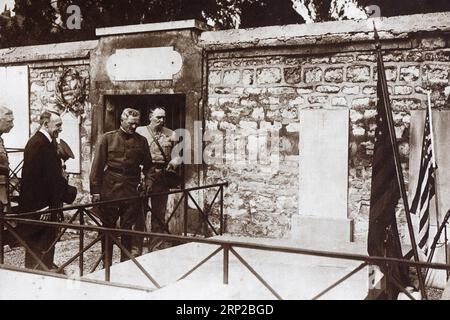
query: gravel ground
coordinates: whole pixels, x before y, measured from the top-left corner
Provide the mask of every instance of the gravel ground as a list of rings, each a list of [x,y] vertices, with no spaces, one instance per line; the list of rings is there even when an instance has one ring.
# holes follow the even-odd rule
[[[79,252],[79,234],[71,233],[66,232],[60,241],[56,244],[54,260],[56,265],[60,266],[64,264]],[[100,240],[84,253],[83,268],[85,274],[90,273],[101,255],[101,244]],[[20,267],[24,267],[25,249],[22,247],[18,247],[11,249],[7,248],[5,251],[5,264]],[[80,274],[79,269],[79,259],[77,258],[66,267],[64,269],[64,273],[69,276],[77,276]],[[97,238],[97,232],[86,232],[84,236],[84,248]],[[114,246],[113,255],[113,264],[120,263],[120,249],[116,246]],[[159,250],[172,246],[168,243],[163,243],[154,250]],[[149,252],[148,248],[144,244],[143,252],[144,254]],[[98,270],[103,269],[101,261],[100,264],[95,268]]]

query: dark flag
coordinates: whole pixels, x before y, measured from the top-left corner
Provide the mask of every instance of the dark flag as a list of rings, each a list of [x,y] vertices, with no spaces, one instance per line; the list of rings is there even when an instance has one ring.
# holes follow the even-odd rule
[[[368,254],[374,256],[382,256],[398,258],[403,258],[395,213],[395,209],[401,196],[399,185],[399,181],[397,175],[394,150],[397,146],[393,146],[391,139],[388,118],[392,121],[392,112],[390,106],[384,67],[380,50],[378,50],[378,63],[377,68],[378,72],[377,91],[378,102],[377,103],[377,125],[375,133],[374,151],[373,158],[369,221],[368,244]],[[406,286],[408,279],[408,269],[397,264],[391,264],[387,270],[385,265],[379,266],[384,274],[388,273],[396,278],[399,284]],[[394,137],[394,143],[397,143]]]
[[[421,156],[421,162],[418,182],[414,199],[413,200],[410,213],[419,214],[419,239],[418,246],[427,257],[428,254],[428,244],[430,223],[429,207],[430,201],[435,194],[435,187],[434,172],[435,168],[433,160],[432,143],[430,124],[430,116],[427,108],[426,114],[422,147]]]

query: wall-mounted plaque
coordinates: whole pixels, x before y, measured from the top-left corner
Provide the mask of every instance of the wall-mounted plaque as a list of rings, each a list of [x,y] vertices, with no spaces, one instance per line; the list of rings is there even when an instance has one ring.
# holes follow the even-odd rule
[[[178,73],[181,69],[182,65],[182,58],[180,54],[171,47],[156,47],[154,48],[122,49],[118,49],[107,61],[107,71],[109,78],[113,81],[127,81],[150,80],[171,80],[174,74]]]
[[[65,162],[66,168],[67,173],[80,173],[80,117],[75,115],[70,112],[66,112],[61,116],[63,124],[62,127],[62,131],[58,137],[62,139],[67,143],[74,155],[74,159],[70,158]]]

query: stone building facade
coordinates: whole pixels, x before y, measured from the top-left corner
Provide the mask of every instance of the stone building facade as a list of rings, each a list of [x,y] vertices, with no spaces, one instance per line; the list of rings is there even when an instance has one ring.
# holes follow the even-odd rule
[[[163,94],[184,93],[189,100],[185,125],[192,129],[192,121],[202,121],[205,131],[215,132],[225,144],[222,149],[224,161],[188,167],[188,185],[207,184],[225,180],[230,182],[225,195],[225,212],[227,216],[227,233],[256,237],[297,238],[296,225],[302,223],[301,216],[309,216],[308,212],[302,212],[301,193],[312,191],[301,190],[302,164],[302,129],[309,124],[301,121],[306,110],[338,111],[347,112],[348,130],[339,134],[349,137],[345,146],[346,168],[329,168],[330,172],[343,170],[347,177],[345,195],[346,210],[342,219],[347,221],[343,230],[352,233],[339,240],[364,240],[367,234],[376,100],[376,61],[373,38],[373,25],[367,21],[345,21],[305,25],[294,25],[243,30],[209,31],[195,24],[185,28],[194,30],[190,35],[199,63],[191,63],[189,69],[180,71],[185,75],[192,71],[199,86],[191,89],[176,75],[169,81],[133,81],[127,91],[127,83],[113,81],[104,87],[116,94],[159,94],[159,83],[164,86]],[[408,181],[411,149],[411,111],[426,109],[427,97],[424,90],[431,90],[432,107],[441,112],[450,108],[450,12],[418,16],[395,17],[377,20],[377,27],[381,37],[387,78],[404,174]],[[74,69],[90,85],[85,92],[87,96],[81,116],[81,173],[71,175],[71,180],[81,191],[78,201],[87,202],[89,169],[93,151],[93,143],[103,129],[102,119],[93,114],[105,103],[96,91],[106,82],[96,82],[91,76],[98,71],[102,46],[111,50],[101,36],[99,41],[0,50],[0,66],[29,65],[29,83],[30,133],[36,129],[37,116],[44,107],[58,108],[55,96],[55,86],[66,68]],[[133,37],[162,39],[167,31],[149,28],[143,31],[134,30]],[[260,147],[273,148],[265,162],[256,156],[251,162],[251,154],[258,153]],[[398,214],[403,235],[406,228],[402,206],[398,205]],[[177,47],[177,35],[170,34],[170,43],[160,44]],[[138,48],[143,45],[130,40],[123,48]],[[215,144],[213,138],[202,145],[207,148]],[[333,142],[319,147],[326,150]],[[130,37],[125,33],[117,37]],[[235,144],[243,140],[243,145]]]

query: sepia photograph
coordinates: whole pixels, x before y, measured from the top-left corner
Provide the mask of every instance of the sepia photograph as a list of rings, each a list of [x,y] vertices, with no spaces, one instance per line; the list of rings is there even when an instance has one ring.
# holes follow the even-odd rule
[[[280,310],[279,300],[450,300],[450,0],[97,0],[0,0],[0,300],[115,300],[172,301],[167,315],[210,317],[241,315],[276,316]]]

